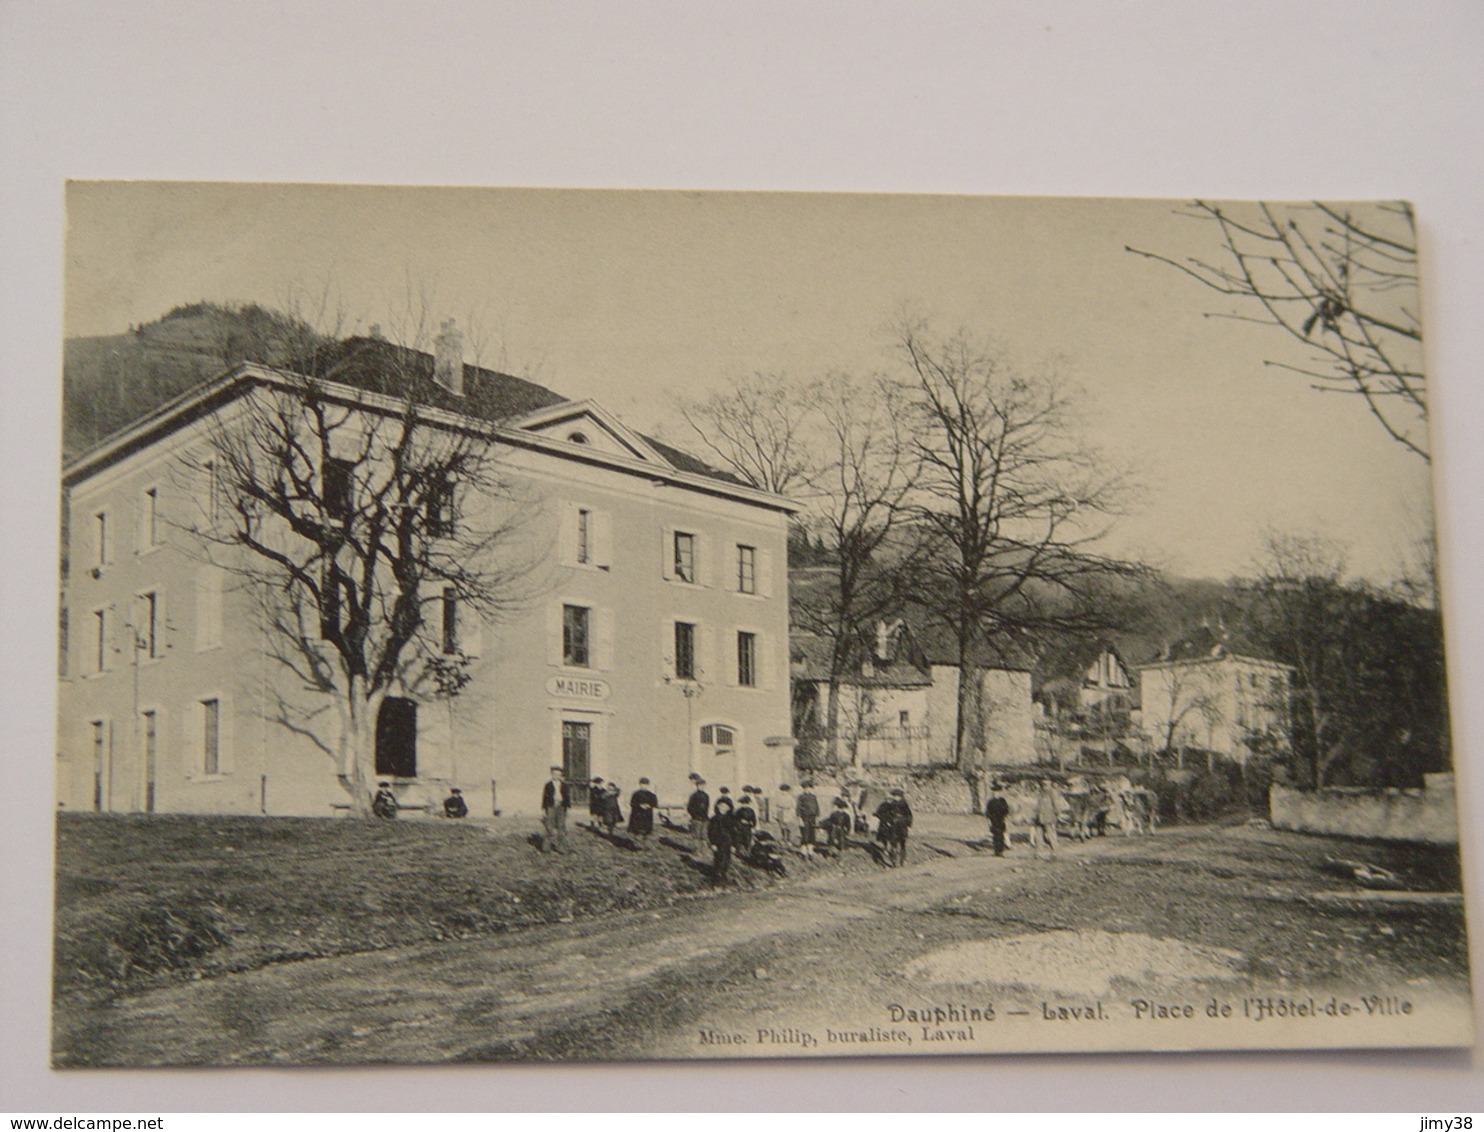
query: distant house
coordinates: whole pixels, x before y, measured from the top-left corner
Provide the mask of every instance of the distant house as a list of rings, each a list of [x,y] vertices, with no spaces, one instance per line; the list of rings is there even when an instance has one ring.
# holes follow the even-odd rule
[[[1079,704],[1084,711],[1102,706],[1113,700],[1126,710],[1133,692],[1134,680],[1118,649],[1111,643],[1101,642],[1093,659],[1085,666],[1078,694]]]
[[[960,670],[951,651],[928,634],[898,619],[879,622],[870,640],[857,643],[847,676],[840,681],[835,756],[842,763],[866,766],[953,766]],[[1002,661],[975,666],[975,712],[968,729],[970,743],[984,754],[978,761],[987,765],[1028,764],[1035,760],[1030,665]],[[825,761],[829,746],[829,686],[831,642],[821,637],[795,631],[791,636],[795,736],[803,758]]]
[[[1291,744],[1291,700],[1294,669],[1286,664],[1233,652],[1219,635],[1207,630],[1169,649],[1163,659],[1138,667],[1143,729],[1156,749],[1178,750],[1192,748],[1221,755],[1243,764],[1258,750],[1286,750]]]
[[[1052,724],[1072,724],[1096,714],[1125,716],[1137,709],[1138,687],[1132,667],[1125,658],[1131,654],[1127,644],[1106,638],[1078,640],[1047,650],[1038,661],[1034,691],[1036,702],[1044,720]],[[1144,644],[1143,655],[1149,655],[1154,649]]]

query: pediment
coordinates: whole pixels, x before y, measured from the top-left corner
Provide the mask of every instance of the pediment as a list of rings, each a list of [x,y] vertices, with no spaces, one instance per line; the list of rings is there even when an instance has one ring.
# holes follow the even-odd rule
[[[614,456],[654,463],[668,467],[668,463],[644,439],[622,425],[618,420],[591,401],[565,403],[538,411],[519,421],[515,427],[566,444]]]

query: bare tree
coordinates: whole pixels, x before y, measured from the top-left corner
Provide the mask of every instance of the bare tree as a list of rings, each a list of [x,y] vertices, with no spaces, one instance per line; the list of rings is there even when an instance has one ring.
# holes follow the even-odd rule
[[[1224,315],[1277,327],[1306,349],[1309,358],[1303,364],[1273,359],[1265,364],[1305,376],[1316,390],[1359,396],[1389,437],[1428,461],[1426,385],[1422,368],[1415,222],[1410,205],[1401,202],[1359,206],[1313,203],[1306,205],[1223,205],[1196,200],[1187,214],[1215,227],[1220,254],[1218,258],[1180,257],[1128,248],[1133,253],[1173,266],[1217,293],[1238,298],[1258,312]]]
[[[262,370],[247,392],[220,410],[202,453],[186,462],[203,508],[192,530],[213,560],[251,590],[263,620],[266,651],[285,676],[277,720],[332,756],[355,811],[368,813],[378,711],[388,694],[452,696],[465,684],[468,657],[461,646],[475,618],[488,621],[534,595],[534,567],[515,539],[529,509],[504,469],[492,415],[472,387],[460,397],[434,380],[434,361],[425,354],[377,340],[316,344],[301,373]],[[455,357],[459,374],[441,373],[446,382],[462,382],[463,358]]]
[[[899,391],[881,380],[861,381],[844,374],[833,374],[815,390],[816,419],[807,441],[814,454],[814,466],[802,472],[800,493],[806,507],[801,524],[818,542],[829,562],[820,572],[821,584],[805,584],[796,591],[793,612],[797,624],[829,641],[830,651],[826,728],[828,759],[837,761],[841,682],[859,659],[860,644],[870,637],[873,623],[897,610],[903,601],[904,547],[894,544],[920,464],[904,432]]]
[[[1388,786],[1418,785],[1425,773],[1447,769],[1450,759],[1441,619],[1438,612],[1361,582],[1346,581],[1344,549],[1321,537],[1271,534],[1255,578],[1247,584],[1252,632],[1273,655],[1294,667],[1294,752],[1310,785],[1317,788],[1336,783]]]
[[[971,678],[989,651],[1016,647],[1038,630],[1095,628],[1100,624],[1096,600],[1099,583],[1130,568],[1093,550],[1118,499],[1122,479],[1080,436],[1069,395],[1050,377],[1021,375],[1000,355],[962,332],[941,339],[920,323],[903,327],[899,345],[906,364],[915,449],[922,466],[911,517],[924,543],[916,589],[920,600],[954,632],[960,675],[953,747],[956,763],[972,785],[980,780],[968,734],[977,682]]]
[[[1254,618],[1267,643],[1296,669],[1295,697],[1305,716],[1305,727],[1300,730],[1301,746],[1306,749],[1311,786],[1317,789],[1326,784],[1331,767],[1344,757],[1351,734],[1338,690],[1346,682],[1347,648],[1354,595],[1345,587],[1346,557],[1342,546],[1321,537],[1267,533],[1264,554],[1250,588],[1255,601]]]
[[[1192,730],[1191,723],[1197,719],[1205,725],[1208,769],[1214,764],[1210,753],[1212,733],[1223,721],[1220,689],[1214,684],[1210,666],[1195,662],[1154,669],[1145,669],[1145,673],[1158,672],[1158,677],[1145,676],[1142,681],[1145,696],[1144,711],[1146,720],[1155,725],[1160,751],[1173,756],[1178,768],[1183,769],[1186,744],[1182,738]]]
[[[782,375],[758,373],[703,401],[681,405],[681,413],[703,449],[725,469],[760,490],[786,495],[807,476],[812,465],[806,436],[816,419],[813,398]]]

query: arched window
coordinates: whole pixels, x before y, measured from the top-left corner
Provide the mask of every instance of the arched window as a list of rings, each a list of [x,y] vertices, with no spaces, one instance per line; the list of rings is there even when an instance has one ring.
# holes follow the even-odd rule
[[[717,754],[727,753],[734,749],[736,744],[736,729],[729,725],[718,723],[710,723],[702,726],[700,730],[700,742],[703,747],[711,748]]]

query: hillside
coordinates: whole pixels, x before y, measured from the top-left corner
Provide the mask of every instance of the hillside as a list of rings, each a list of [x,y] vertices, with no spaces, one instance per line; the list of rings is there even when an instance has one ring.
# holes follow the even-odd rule
[[[252,304],[226,306],[202,302],[175,308],[156,321],[117,335],[67,339],[64,345],[63,460],[69,460],[167,400],[245,359],[280,365],[315,336],[307,326]]]

